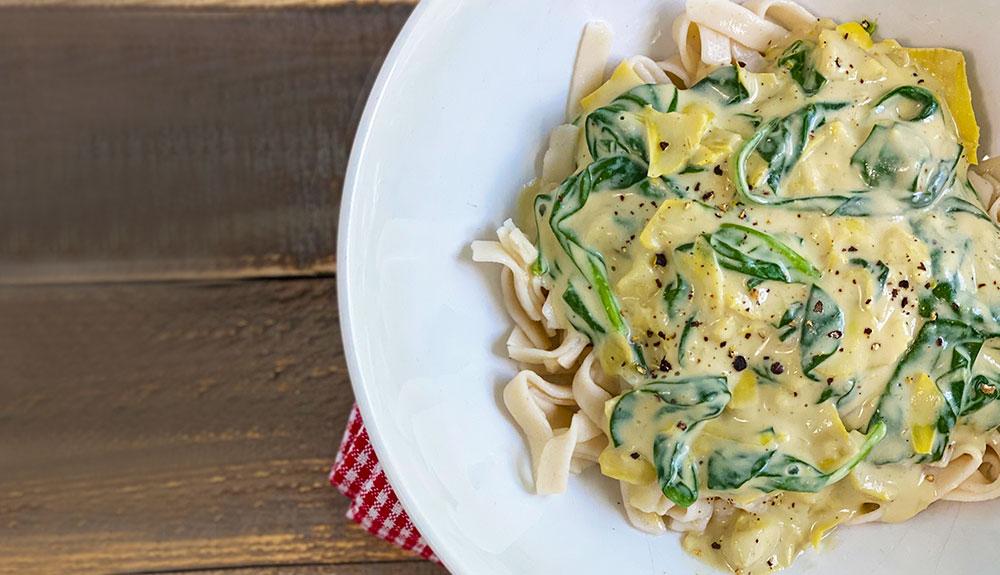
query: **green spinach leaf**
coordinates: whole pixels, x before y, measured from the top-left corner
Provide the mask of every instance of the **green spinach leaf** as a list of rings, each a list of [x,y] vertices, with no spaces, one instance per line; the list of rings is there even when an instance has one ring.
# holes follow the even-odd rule
[[[915,208],[924,208],[934,203],[955,180],[957,165],[963,153],[962,145],[958,145],[953,157],[929,162],[923,166],[918,178],[911,187],[912,195],[909,203]]]
[[[980,433],[996,429],[1000,426],[1000,366],[1000,338],[993,336],[986,340],[981,347],[973,364],[971,376],[966,382],[963,392],[960,415],[961,420]]]
[[[533,215],[535,226],[535,238],[541,238],[541,224],[540,219],[544,217],[551,206],[552,196],[545,194],[540,194],[533,200]],[[535,261],[532,266],[531,270],[534,275],[540,276],[550,272],[547,260],[544,258],[541,242],[536,242],[536,247],[538,254]]]
[[[853,379],[849,379],[837,384],[830,383],[823,391],[815,402],[819,404],[830,399],[835,400],[835,405],[839,408],[845,399],[857,390],[857,381]]]
[[[801,350],[801,363],[803,372],[807,377],[816,380],[813,371],[836,352],[840,347],[845,323],[844,314],[833,298],[818,286],[813,284],[806,305],[800,340]]]
[[[927,207],[937,200],[954,180],[958,161],[962,154],[962,147],[957,144],[953,154],[945,158],[934,157],[918,132],[902,121],[891,124],[875,124],[865,141],[852,156],[851,165],[858,169],[864,182],[872,188],[890,189],[894,192],[910,192],[900,198],[916,209]]]
[[[583,170],[567,179],[558,189],[553,200],[549,221],[554,237],[577,269],[595,291],[603,308],[603,314],[613,330],[629,340],[630,332],[609,282],[607,268],[603,256],[598,252],[585,246],[574,231],[568,225],[569,218],[581,210],[592,193],[627,189],[646,180],[646,167],[638,160],[625,156],[613,156],[593,162]],[[633,362],[640,367],[645,365],[641,352],[634,347],[635,352]],[[590,312],[591,317],[596,318],[598,314]]]
[[[875,280],[878,288],[877,292],[881,294],[886,285],[890,271],[890,268],[883,262],[880,259],[873,263],[861,258],[853,258],[849,260],[850,264],[863,268],[871,274]]]
[[[872,427],[858,452],[834,470],[824,473],[815,466],[800,459],[777,450],[763,450],[734,442],[713,453],[708,462],[708,487],[715,490],[735,490],[746,485],[767,493],[777,490],[800,492],[817,492],[843,479],[859,463],[865,459],[876,445],[883,440],[886,430],[884,423],[879,422]]]
[[[967,324],[958,321],[938,319],[924,324],[898,364],[881,397],[872,422],[884,421],[887,427],[887,439],[873,452],[872,461],[877,464],[891,463],[906,459],[913,459],[918,462],[937,462],[943,455],[950,433],[956,422],[958,414],[962,412],[964,398],[972,376],[971,367],[986,337]],[[929,376],[934,382],[943,399],[934,428],[936,432],[931,453],[916,453],[911,442],[910,405],[911,383],[923,374]]]
[[[791,44],[777,61],[778,65],[788,68],[790,74],[803,91],[806,96],[815,96],[827,81],[825,77],[817,71],[811,56],[816,45],[806,40],[798,40]]]
[[[901,86],[891,90],[886,93],[875,102],[876,109],[884,106],[886,102],[899,98],[907,100],[917,106],[912,115],[906,115],[900,114],[900,118],[904,121],[912,122],[925,120],[935,114],[939,108],[938,102],[934,95],[928,90],[917,86]]]
[[[763,121],[763,117],[757,114],[745,113],[737,113],[736,116],[743,118],[748,122],[753,129],[757,129]]]
[[[571,282],[567,287],[563,294],[563,299],[572,312],[576,315],[579,321],[575,321],[571,316],[570,321],[577,330],[588,335],[593,342],[596,339],[595,334],[604,334],[606,329],[595,319],[572,284]]]
[[[615,405],[610,416],[609,426],[613,447],[620,447],[631,437],[649,437],[648,431],[655,431],[652,449],[654,462],[661,489],[666,496],[677,504],[687,508],[698,498],[697,469],[690,456],[690,447],[705,421],[719,417],[731,398],[725,376],[703,376],[651,382],[621,396]],[[630,433],[629,426],[641,426],[640,433]]]
[[[997,222],[995,221],[978,205],[965,199],[955,196],[948,196],[943,203],[942,207],[945,213],[952,214],[965,213],[989,222],[996,226]]]
[[[872,129],[865,141],[851,157],[851,164],[860,170],[862,178],[868,186],[874,187],[895,184],[900,173],[906,171],[909,166],[903,155],[890,144],[889,140],[895,126],[876,124]]]
[[[820,277],[821,273],[807,260],[788,246],[773,236],[750,227],[727,223],[721,225],[719,229],[705,238],[715,251],[720,265],[731,270],[764,280],[771,280],[789,283],[807,283]]]
[[[834,213],[839,210],[863,211],[859,201],[852,195],[829,195],[801,198],[786,198],[781,192],[781,181],[799,160],[811,134],[824,123],[830,112],[843,108],[847,103],[836,102],[832,103],[811,103],[782,118],[776,118],[761,126],[732,158],[730,171],[735,185],[741,197],[750,203],[768,205],[785,205],[793,209]],[[768,164],[763,183],[753,189],[747,178],[747,162],[755,154]]]
[[[692,296],[692,291],[690,285],[683,276],[678,273],[673,281],[664,288],[663,294],[663,298],[667,308],[668,316],[671,318],[679,317],[680,312],[686,307]]]
[[[585,135],[589,151],[594,160],[620,155],[633,156],[648,164],[648,156],[645,125],[641,115],[647,106],[664,113],[676,111],[679,90],[669,85],[641,85],[618,97],[608,105],[588,114],[585,123]]]
[[[749,92],[739,79],[739,74],[735,65],[717,69],[693,86],[691,90],[711,95],[726,105],[736,104],[749,98]]]
[[[685,367],[686,361],[686,350],[689,339],[693,333],[693,332],[701,323],[694,317],[690,317],[685,323],[678,341],[678,363],[681,367]]]
[[[780,331],[778,340],[784,342],[792,335],[798,331],[800,326],[805,306],[804,302],[796,302],[787,309],[782,316],[776,326]]]

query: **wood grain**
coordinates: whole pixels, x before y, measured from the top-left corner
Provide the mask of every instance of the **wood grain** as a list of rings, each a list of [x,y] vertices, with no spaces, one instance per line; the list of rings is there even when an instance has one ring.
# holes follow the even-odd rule
[[[316,274],[333,273],[337,216],[342,180],[360,106],[379,62],[413,7],[406,3],[339,2],[317,6],[254,8],[212,5],[196,7],[150,7],[0,6],[0,201],[0,284]]]
[[[398,4],[416,5],[419,0],[0,0],[0,7],[8,6],[21,8],[28,7],[63,8],[67,7],[123,8],[178,8],[191,9],[214,8],[262,8],[266,9],[309,8],[323,8],[348,4],[384,6]]]
[[[0,573],[97,573],[281,565],[306,565],[411,560],[413,556],[376,539],[343,518],[347,502],[327,484],[327,473],[353,399],[344,365],[335,300],[334,279],[86,286],[0,287],[0,365],[5,366],[0,393]],[[326,573],[396,573],[356,566]]]
[[[353,564],[325,565],[290,565],[278,567],[260,567],[238,568],[219,570],[210,569],[196,571],[200,575],[350,575],[446,575],[446,571],[441,566],[423,560],[413,561],[373,562]]]
[[[443,573],[442,569],[376,539],[343,517],[348,502],[327,485],[327,473],[353,399],[344,365],[334,290],[336,218],[345,165],[361,104],[381,58],[412,8],[410,0],[0,0],[0,303],[0,573],[329,573],[371,575]],[[222,282],[221,278],[284,278]]]

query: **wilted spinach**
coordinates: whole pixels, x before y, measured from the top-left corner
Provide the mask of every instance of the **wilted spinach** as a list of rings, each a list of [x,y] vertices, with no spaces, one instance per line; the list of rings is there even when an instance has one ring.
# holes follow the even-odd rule
[[[585,121],[585,135],[589,151],[594,160],[620,155],[633,156],[648,164],[648,156],[646,130],[641,114],[648,107],[664,113],[674,112],[677,106],[678,90],[670,85],[643,85],[632,89],[605,106],[589,114]]]
[[[807,260],[787,245],[771,235],[750,227],[727,223],[721,225],[718,231],[705,236],[709,244],[715,251],[720,265],[731,270],[764,280],[773,280],[788,283],[807,283],[820,277],[820,272]]]
[[[730,400],[726,377],[720,376],[704,376],[689,378],[651,382],[621,396],[616,403],[610,417],[609,426],[613,447],[619,447],[629,439],[628,427],[636,425],[646,426],[657,431],[653,440],[652,453],[659,483],[664,495],[680,506],[688,507],[698,499],[698,480],[696,467],[690,456],[691,444],[697,436],[704,422],[719,416]]]
[[[898,364],[880,400],[871,422],[884,421],[887,427],[887,439],[873,452],[872,461],[878,464],[890,463],[910,458],[920,462],[938,461],[942,457],[951,431],[964,407],[966,415],[975,402],[973,397],[966,399],[969,390],[974,388],[972,367],[986,338],[981,332],[960,321],[938,319],[924,324]],[[935,435],[930,453],[916,453],[911,442],[910,401],[910,383],[922,375],[930,377],[940,393],[942,401],[934,427]]]
[[[834,354],[840,347],[845,324],[844,315],[841,309],[829,294],[817,286],[813,285],[806,303],[804,320],[802,324],[800,341],[801,351],[801,361],[803,373],[812,379],[817,379],[813,373],[816,368]]]
[[[886,430],[884,424],[880,422],[870,429],[864,443],[856,454],[832,471],[825,473],[813,465],[779,450],[767,450],[747,445],[732,443],[713,453],[708,462],[708,485],[711,490],[733,490],[745,486],[752,487],[764,492],[779,490],[798,492],[816,492],[843,479],[855,466],[866,458],[874,447],[884,438]]]
[[[738,103],[749,98],[749,92],[739,79],[738,69],[734,65],[717,69],[690,88],[694,91],[708,94],[725,104],[730,105]]]
[[[742,198],[751,203],[767,205],[785,205],[793,209],[835,213],[839,211],[859,213],[865,211],[859,198],[849,195],[830,195],[800,198],[789,198],[782,195],[780,183],[799,160],[811,134],[824,123],[829,113],[840,109],[848,104],[841,102],[827,103],[811,103],[784,117],[774,119],[761,126],[733,157],[731,171],[734,184]],[[747,162],[755,154],[768,165],[762,182],[755,190],[747,179]]]
[[[800,87],[806,96],[815,96],[827,81],[825,77],[817,71],[812,56],[816,44],[805,40],[797,40],[788,47],[778,60],[777,65],[787,67],[791,76]]]

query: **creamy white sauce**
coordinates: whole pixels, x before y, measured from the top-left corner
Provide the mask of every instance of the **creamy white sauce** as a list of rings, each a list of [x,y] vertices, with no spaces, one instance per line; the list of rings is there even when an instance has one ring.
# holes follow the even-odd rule
[[[759,476],[736,488],[712,489],[712,454],[773,452],[809,464],[821,473],[833,473],[859,452],[886,391],[919,331],[951,305],[932,296],[942,281],[955,285],[955,317],[979,316],[975,327],[985,334],[998,333],[1000,233],[993,222],[974,213],[983,209],[966,183],[967,160],[959,156],[941,194],[926,206],[912,207],[910,189],[899,182],[929,178],[925,171],[961,153],[959,135],[937,79],[909,63],[905,49],[887,41],[866,49],[837,30],[820,27],[806,39],[814,45],[806,59],[827,81],[809,97],[785,64],[757,74],[738,70],[747,97],[729,105],[705,91],[680,90],[674,114],[639,108],[629,118],[643,118],[649,163],[674,166],[681,156],[688,173],[670,172],[658,198],[635,187],[591,192],[584,205],[561,224],[578,244],[568,251],[553,232],[548,213],[536,214],[547,289],[563,294],[570,284],[601,330],[588,325],[562,298],[557,313],[590,332],[603,371],[635,386],[702,376],[722,376],[729,397],[722,411],[694,425],[688,411],[662,415],[662,400],[642,393],[617,428],[618,441],[601,458],[603,472],[636,485],[656,485],[657,436],[673,442],[688,434],[686,465],[692,465],[700,499],[715,499],[715,511],[705,530],[688,532],[683,545],[693,554],[742,574],[765,573],[789,564],[799,552],[835,526],[877,509],[883,521],[907,520],[936,499],[947,473],[948,453],[931,462],[925,442],[982,446],[982,432],[997,425],[991,407],[972,418],[960,418],[944,440],[932,429],[914,431],[928,412],[935,422],[944,400],[916,374],[900,384],[904,422],[873,448],[880,465],[867,458],[842,478],[811,493],[761,487],[765,479]],[[837,104],[809,134],[804,149],[781,179],[780,195],[788,201],[835,195],[864,197],[865,213],[849,215],[748,201],[734,185],[738,152],[763,124],[794,114],[810,103]],[[719,263],[725,256],[712,242],[725,224],[761,231],[812,266],[791,281],[764,280]],[[841,326],[816,336],[833,354],[808,370],[803,326],[823,305],[804,310],[816,288],[840,309]],[[857,156],[881,125],[887,131],[879,149],[896,154],[892,184],[867,182]],[[618,330],[604,313],[608,307],[587,267],[586,250],[599,255],[624,325]],[[920,104],[902,97],[875,103],[894,88],[910,85],[933,92],[939,108],[924,120],[907,120],[920,113]],[[754,193],[764,193],[767,162],[757,155],[746,161],[746,179]],[[577,175],[594,161],[582,128]],[[691,291],[670,303],[666,294],[677,287],[681,276]],[[530,188],[521,212],[531,214],[538,188]],[[755,239],[744,236],[734,247],[752,250]],[[606,407],[612,426],[621,395]],[[963,211],[951,209],[959,199],[972,208]],[[786,45],[767,55],[778,61]],[[887,160],[876,154],[870,166]],[[924,300],[937,307],[921,311]]]

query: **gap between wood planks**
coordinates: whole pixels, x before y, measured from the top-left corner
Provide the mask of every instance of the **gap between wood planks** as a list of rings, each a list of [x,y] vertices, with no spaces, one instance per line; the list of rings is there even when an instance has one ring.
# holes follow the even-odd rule
[[[324,573],[375,575],[441,572],[367,533],[343,517],[349,502],[327,484],[326,476],[353,400],[337,322],[334,239],[339,191],[358,108],[381,57],[410,11],[409,2],[208,1],[58,2],[0,0],[0,169],[6,185],[0,199],[0,366],[0,573],[216,572],[225,574]]]
[[[242,282],[39,286],[33,289],[0,287],[0,363],[4,368],[0,390],[0,574],[205,570],[301,564],[329,565],[410,560],[414,556],[376,538],[344,517],[349,502],[327,483],[327,475],[353,401],[338,324],[334,279]],[[325,572],[387,575],[401,571],[336,567]]]
[[[0,289],[7,287],[33,287],[67,285],[146,284],[197,283],[205,284],[218,282],[237,281],[269,280],[273,281],[336,278],[336,262],[332,259],[306,267],[282,266],[248,266],[244,268],[209,270],[183,270],[159,272],[129,273],[118,273],[107,270],[79,273],[70,266],[66,273],[61,273],[46,265],[43,272],[35,274],[30,273],[30,268],[22,273],[11,277],[0,276]]]

